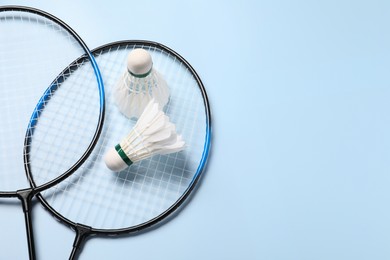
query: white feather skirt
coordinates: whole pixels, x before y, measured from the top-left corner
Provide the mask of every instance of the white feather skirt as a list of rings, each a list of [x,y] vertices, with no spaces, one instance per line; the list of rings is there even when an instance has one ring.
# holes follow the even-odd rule
[[[141,115],[149,101],[153,99],[159,104],[160,111],[162,110],[168,102],[170,93],[166,82],[160,73],[153,69],[152,69],[151,73],[147,76],[143,78],[139,78],[132,75],[127,71],[124,72],[118,82],[114,87],[113,96],[116,103],[119,109],[126,117],[136,119]]]

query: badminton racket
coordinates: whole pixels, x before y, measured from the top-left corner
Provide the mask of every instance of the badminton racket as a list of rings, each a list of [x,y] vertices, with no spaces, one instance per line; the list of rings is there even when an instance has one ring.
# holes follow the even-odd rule
[[[197,73],[185,59],[173,50],[159,43],[147,41],[120,41],[97,48],[93,52],[102,74],[105,86],[106,98],[106,117],[101,136],[94,150],[86,161],[72,176],[55,186],[37,195],[43,205],[60,221],[76,231],[76,236],[69,259],[76,259],[85,238],[94,235],[108,236],[134,233],[163,223],[177,212],[195,189],[204,170],[210,147],[211,131],[211,121],[209,104],[204,87]],[[153,59],[153,66],[165,79],[170,89],[170,99],[164,110],[186,142],[186,149],[180,152],[167,155],[157,155],[134,164],[120,172],[111,172],[104,163],[103,158],[106,152],[117,144],[129,132],[136,122],[122,115],[114,101],[113,90],[116,83],[126,69],[126,58],[129,52],[136,48],[142,48],[148,51]],[[32,187],[36,186],[35,181],[40,180],[40,176],[32,174]]]
[[[30,259],[36,259],[31,216],[31,201],[36,194],[60,182],[74,172],[86,159],[95,145],[102,128],[104,113],[104,95],[102,79],[94,58],[81,38],[66,24],[52,15],[37,9],[19,6],[2,6],[0,10],[0,106],[2,113],[2,126],[0,130],[0,197],[7,198],[18,198],[22,203],[25,221]],[[35,182],[34,188],[30,187],[31,175],[38,170],[41,178]]]

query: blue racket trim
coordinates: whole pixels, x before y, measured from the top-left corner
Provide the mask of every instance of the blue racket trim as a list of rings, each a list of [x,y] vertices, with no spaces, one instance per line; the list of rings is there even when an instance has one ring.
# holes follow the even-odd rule
[[[102,76],[96,61],[92,53],[88,51],[88,55],[92,63],[93,67],[98,83],[99,92],[100,96],[100,111],[102,115],[104,109],[105,103],[105,97],[104,84],[102,78]]]
[[[211,129],[208,123],[207,124],[206,128],[207,128],[206,132],[206,136],[205,140],[204,149],[200,163],[194,176],[190,186],[192,186],[193,182],[197,180],[198,175],[201,174],[207,162],[208,156],[210,150],[211,142]]]
[[[58,88],[59,84],[63,83],[65,79],[64,72],[67,71],[72,71],[72,67],[67,67],[61,74],[46,90],[38,102],[30,119],[27,131],[28,141],[34,133],[34,129],[38,121],[38,119],[46,104],[50,99],[53,94]],[[104,85],[102,79],[101,73],[97,65],[95,58],[94,58],[90,52],[88,56],[90,59],[95,75],[98,82],[98,86],[100,99],[100,114],[103,114],[105,103],[105,98]]]

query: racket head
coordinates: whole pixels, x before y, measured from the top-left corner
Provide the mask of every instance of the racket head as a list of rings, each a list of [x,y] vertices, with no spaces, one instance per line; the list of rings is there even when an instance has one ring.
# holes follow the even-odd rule
[[[95,149],[85,163],[70,178],[38,195],[39,200],[56,218],[74,229],[80,224],[90,227],[92,233],[108,235],[127,234],[146,229],[171,216],[187,199],[195,188],[201,177],[210,151],[211,135],[211,118],[209,102],[203,83],[197,73],[185,59],[173,50],[159,43],[139,40],[114,42],[97,48],[92,51],[101,70],[106,88],[106,118],[101,136]],[[121,172],[115,173],[107,169],[103,161],[104,154],[130,132],[136,121],[130,120],[120,113],[112,96],[113,88],[126,68],[126,59],[128,52],[135,48],[144,48],[152,55],[154,68],[163,75],[168,84],[171,94],[170,99],[164,110],[186,142],[187,146],[185,150],[175,154],[165,155],[157,155],[133,165]]]
[[[3,121],[7,125],[0,132],[0,190],[4,194],[27,188],[32,184],[37,192],[45,189],[57,183],[71,174],[85,159],[92,149],[100,132],[104,117],[104,92],[102,79],[95,60],[85,43],[67,24],[50,14],[38,9],[21,6],[2,6],[0,10],[0,35],[8,35],[0,39],[0,101],[0,108],[3,112]],[[38,167],[33,165],[40,160],[44,150],[55,152],[58,147],[58,143],[64,143],[70,135],[54,135],[61,130],[46,124],[56,117],[54,113],[72,111],[65,106],[69,105],[69,99],[65,98],[63,94],[69,91],[70,81],[74,82],[79,71],[84,71],[84,77],[89,81],[83,87],[92,93],[88,98],[95,98],[89,113],[93,118],[94,128],[85,133],[84,137],[88,136],[88,144],[82,154],[78,154],[68,161],[66,167],[62,168],[44,166],[49,170],[54,170],[50,174],[40,173],[42,178],[32,178],[33,172],[38,172]],[[80,60],[79,64],[72,67],[67,66],[75,60]],[[53,160],[46,158],[45,164],[54,165]],[[61,123],[58,118],[50,123]],[[59,109],[57,112],[53,109],[56,103]],[[76,120],[68,117],[69,124]],[[73,103],[81,104],[81,98]],[[35,157],[30,156],[33,149]]]

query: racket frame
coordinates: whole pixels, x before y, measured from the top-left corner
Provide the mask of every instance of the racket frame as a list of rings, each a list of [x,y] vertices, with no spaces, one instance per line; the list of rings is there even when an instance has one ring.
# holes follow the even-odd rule
[[[72,253],[69,259],[75,259],[75,258],[84,239],[92,235],[109,236],[115,236],[135,233],[154,227],[163,220],[165,220],[180,208],[188,199],[197,185],[204,171],[209,154],[211,145],[211,114],[209,100],[204,86],[199,76],[193,67],[179,54],[170,48],[160,43],[147,40],[122,40],[103,45],[92,50],[92,54],[102,53],[110,51],[112,49],[125,48],[122,46],[130,45],[146,47],[154,47],[163,50],[177,59],[186,66],[195,79],[203,97],[206,116],[206,133],[203,154],[195,174],[190,184],[183,194],[178,198],[176,202],[163,212],[157,216],[143,223],[130,227],[115,229],[104,229],[91,227],[78,223],[76,223],[63,216],[50,205],[41,194],[37,194],[37,197],[43,206],[58,220],[76,232],[76,237],[74,241]]]
[[[38,186],[36,186],[31,174],[31,170],[29,166],[28,144],[30,143],[31,139],[30,135],[35,122],[39,115],[39,108],[44,107],[44,102],[48,101],[49,97],[48,93],[54,88],[58,88],[58,84],[52,83],[46,90],[44,94],[39,101],[30,119],[29,125],[26,132],[23,153],[25,172],[28,180],[30,184],[30,188],[21,189],[16,191],[0,191],[0,198],[18,198],[22,203],[25,220],[29,254],[29,259],[32,260],[36,259],[36,255],[34,243],[33,228],[31,216],[31,204],[33,197],[45,190],[59,183],[70,176],[74,172],[82,165],[91,153],[98,140],[101,133],[104,122],[105,108],[105,100],[103,80],[99,69],[93,55],[87,46],[78,34],[67,24],[58,18],[51,14],[39,9],[25,6],[11,5],[4,6],[0,6],[0,13],[5,12],[22,12],[34,14],[52,21],[70,34],[77,42],[86,53],[80,59],[87,59],[91,62],[98,85],[100,100],[100,112],[95,133],[90,144],[87,149],[77,162],[73,166],[53,180]]]

